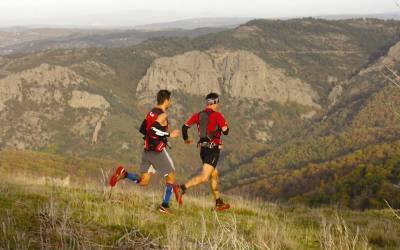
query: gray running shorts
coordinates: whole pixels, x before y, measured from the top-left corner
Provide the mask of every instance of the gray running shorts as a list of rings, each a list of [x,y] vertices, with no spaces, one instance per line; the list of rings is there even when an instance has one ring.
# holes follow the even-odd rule
[[[142,161],[140,165],[140,169],[141,173],[153,173],[158,172],[161,176],[166,176],[170,173],[175,171],[175,167],[173,162],[169,154],[165,148],[160,152],[150,151],[143,151],[142,157]]]

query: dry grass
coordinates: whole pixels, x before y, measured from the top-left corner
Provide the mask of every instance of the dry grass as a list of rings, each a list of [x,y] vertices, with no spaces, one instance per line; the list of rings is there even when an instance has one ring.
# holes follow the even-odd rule
[[[67,186],[53,182],[43,184],[39,179],[31,179],[21,176],[10,182],[0,184],[0,203],[9,204],[9,208],[21,201],[25,201],[14,210],[7,210],[7,205],[0,205],[0,212],[6,209],[10,214],[6,216],[0,215],[0,222],[2,226],[0,248],[9,249],[26,249],[30,248],[45,249],[208,249],[367,249],[371,248],[367,235],[384,230],[380,228],[390,228],[394,233],[387,238],[383,233],[378,240],[384,242],[392,240],[386,249],[396,249],[399,245],[395,243],[396,235],[400,230],[398,224],[377,219],[378,215],[358,212],[341,213],[332,209],[312,209],[300,206],[290,207],[271,203],[255,202],[235,197],[228,197],[234,207],[226,213],[217,213],[211,210],[213,204],[210,197],[186,195],[184,207],[179,207],[173,202],[174,215],[169,216],[161,215],[155,210],[161,195],[160,190],[148,190],[136,187],[128,182],[121,182],[116,189],[112,190],[104,186],[106,178],[100,177],[97,183],[88,183],[83,187],[78,187],[73,183]],[[388,209],[384,214],[385,218],[394,218]],[[360,219],[360,222],[353,222],[354,218]],[[22,216],[28,217],[25,221]],[[105,172],[102,176],[108,176]]]
[[[327,222],[324,218],[322,225],[320,234],[320,243],[321,249],[332,250],[340,249],[344,250],[369,249],[368,242],[364,237],[360,235],[359,228],[357,227],[354,233],[348,226],[345,220],[337,215],[336,216],[334,222]]]
[[[17,228],[15,219],[8,211],[6,215],[3,220],[4,221],[0,221],[1,228],[0,233],[0,249],[29,249],[33,243],[31,239],[28,237],[26,232],[18,228]]]
[[[389,202],[385,200],[385,202],[387,205],[389,209],[392,213],[396,219],[400,220],[400,213],[394,209],[392,207],[389,203]]]

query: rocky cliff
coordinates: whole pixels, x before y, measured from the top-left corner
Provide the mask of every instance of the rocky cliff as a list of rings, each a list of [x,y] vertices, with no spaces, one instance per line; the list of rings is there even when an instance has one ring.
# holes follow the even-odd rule
[[[310,85],[300,80],[289,76],[282,70],[271,66],[266,63],[254,53],[247,51],[226,51],[217,50],[203,52],[197,51],[193,51],[172,57],[165,57],[155,60],[148,70],[146,74],[139,83],[137,89],[137,95],[143,98],[152,97],[156,91],[163,87],[172,90],[180,90],[187,93],[204,95],[212,91],[220,93],[225,93],[232,97],[255,99],[260,99],[266,102],[273,101],[283,104],[288,103],[297,103],[305,106],[318,107],[318,94],[312,89]]]
[[[6,146],[22,149],[32,148],[37,149],[45,146],[52,142],[52,138],[62,131],[57,131],[54,126],[62,126],[62,124],[70,124],[71,126],[67,128],[71,134],[82,136],[87,136],[89,141],[92,137],[92,143],[96,143],[101,123],[107,115],[106,110],[110,108],[110,104],[102,96],[90,93],[82,89],[87,85],[86,81],[87,80],[68,68],[44,63],[37,67],[12,74],[0,80],[0,121],[2,125],[0,128],[0,136],[4,141],[0,142]],[[67,116],[67,112],[73,113]]]

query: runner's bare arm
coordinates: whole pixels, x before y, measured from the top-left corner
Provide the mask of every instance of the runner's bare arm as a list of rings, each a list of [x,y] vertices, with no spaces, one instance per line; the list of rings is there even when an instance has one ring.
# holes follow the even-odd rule
[[[166,113],[163,113],[159,115],[158,114],[158,118],[157,116],[156,122],[160,123],[160,125],[165,126],[169,125],[167,124],[168,122],[167,118],[168,118]]]

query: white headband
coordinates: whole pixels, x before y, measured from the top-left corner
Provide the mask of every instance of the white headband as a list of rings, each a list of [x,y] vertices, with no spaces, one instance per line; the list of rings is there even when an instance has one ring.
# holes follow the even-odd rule
[[[215,104],[219,103],[219,97],[218,97],[214,99],[211,98],[207,99],[207,104]]]

